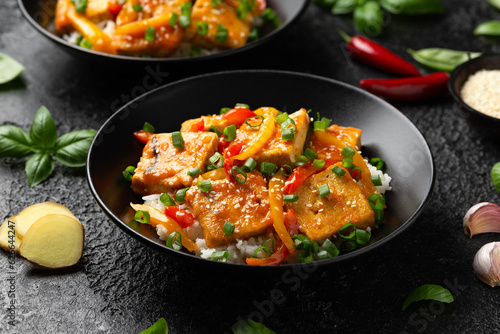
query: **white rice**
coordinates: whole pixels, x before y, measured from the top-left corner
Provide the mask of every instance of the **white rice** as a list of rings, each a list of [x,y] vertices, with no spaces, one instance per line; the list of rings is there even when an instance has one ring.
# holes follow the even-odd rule
[[[390,186],[390,182],[392,179],[388,174],[383,172],[384,171],[379,170],[374,166],[373,166],[369,163],[367,159],[365,159],[365,161],[369,169],[372,176],[380,176],[382,182],[382,186],[376,186],[377,190],[382,194],[383,194],[387,191],[389,191],[393,188]]]

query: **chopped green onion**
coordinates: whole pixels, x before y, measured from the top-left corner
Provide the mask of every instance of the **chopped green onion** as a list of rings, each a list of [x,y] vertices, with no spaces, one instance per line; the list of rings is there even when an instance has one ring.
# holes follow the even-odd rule
[[[175,26],[178,18],[178,14],[176,13],[172,13],[170,18],[168,24],[173,27]]]
[[[225,107],[224,107],[220,109],[220,114],[222,115],[229,111],[230,109],[231,111],[231,108]]]
[[[325,164],[325,160],[323,159],[314,159],[313,163],[313,167],[315,167],[317,169],[321,169],[323,168]]]
[[[267,7],[260,15],[263,20],[266,21],[272,22],[275,27],[279,27],[281,24],[281,23],[275,12],[272,8],[268,7]]]
[[[168,237],[166,241],[166,246],[170,248],[178,251],[182,249],[182,237],[180,233],[178,232],[172,232]]]
[[[280,124],[282,129],[288,128],[291,124],[293,126],[291,127],[294,131],[298,129],[297,128],[294,120],[293,119],[293,118],[288,117],[285,121]]]
[[[375,221],[376,224],[381,224],[383,223],[384,215],[384,211],[381,209],[374,209],[374,213]]]
[[[267,244],[265,243],[271,242],[271,248],[272,252],[275,252],[274,241],[272,238],[270,238],[262,242],[262,246],[264,246]]]
[[[236,103],[234,108],[243,108],[250,109],[250,106],[248,104],[242,103]]]
[[[88,1],[89,0],[72,0],[71,2],[74,4],[76,12],[80,13],[84,13],[86,9]]]
[[[231,174],[235,181],[236,181],[243,184],[246,183],[247,179],[247,175],[243,169],[237,166],[233,166],[231,169]],[[238,175],[239,174],[244,178],[239,177]],[[239,173],[237,175],[235,172]]]
[[[289,118],[288,114],[285,112],[282,113],[275,118],[276,122],[281,125],[284,122]]]
[[[309,160],[314,161],[312,160],[317,159],[318,155],[317,153],[308,148],[306,148],[305,152],[304,150],[304,154]]]
[[[186,188],[181,189],[177,191],[175,196],[175,200],[177,203],[181,203],[185,202],[185,197],[186,193],[190,187],[186,187]]]
[[[325,251],[332,257],[334,257],[338,256],[340,252],[338,248],[328,239],[327,239],[323,242],[322,246]]]
[[[331,257],[327,251],[326,250],[322,250],[318,252],[317,255],[318,260],[325,260],[331,258]]]
[[[355,181],[359,181],[361,176],[362,172],[360,168],[361,167],[355,166],[354,165],[351,169],[350,173],[353,178]],[[358,171],[357,175],[353,172],[355,172]],[[356,177],[353,176],[356,175]]]
[[[258,255],[258,253],[262,250],[265,254],[263,258],[266,258],[270,256],[271,255],[271,251],[269,247],[264,245],[263,245],[256,249],[256,250],[253,255],[254,258],[259,258]]]
[[[212,125],[211,127],[210,125],[209,132],[213,132],[217,134],[217,135],[219,138],[222,134],[222,132],[216,128],[216,127]]]
[[[139,12],[143,11],[143,8],[141,4],[137,3],[132,6],[132,7],[135,12]]]
[[[214,188],[212,188],[212,184],[210,180],[202,180],[197,183],[197,187],[201,190],[199,191],[206,192],[210,191]]]
[[[309,109],[305,112],[308,114],[312,112],[312,109]]]
[[[194,177],[201,173],[202,172],[200,168],[199,167],[195,167],[195,168],[190,169],[187,173],[189,176]]]
[[[155,36],[155,27],[150,27],[152,26],[148,27],[147,27],[145,35],[145,40],[151,42],[154,40]]]
[[[228,221],[226,221],[223,227],[223,233],[224,233],[229,236],[232,236],[234,232],[235,228],[235,225]]]
[[[155,128],[150,123],[146,122],[145,122],[143,126],[143,130],[144,132],[153,133],[155,132]]]
[[[309,159],[304,155],[298,155],[300,156],[295,156],[295,157],[299,162],[308,163],[309,161]]]
[[[149,224],[150,220],[150,215],[148,211],[144,210],[137,210],[134,216],[134,220],[142,224]]]
[[[215,167],[215,169],[222,168],[223,166],[224,160],[222,155],[218,152],[217,151],[214,155],[209,158],[209,161],[211,165]]]
[[[338,235],[344,239],[353,240],[355,239],[356,233],[357,228],[356,227],[352,222],[348,222],[339,229],[338,234]]]
[[[355,239],[356,239],[356,243],[360,245],[365,245],[369,242],[371,235],[371,233],[365,230],[357,229]]]
[[[349,146],[345,146],[342,150],[340,154],[346,158],[351,158],[355,155],[355,151],[351,148]]]
[[[173,132],[171,136],[172,136],[172,142],[174,147],[176,148],[180,148],[184,146],[184,142],[182,134],[180,131],[175,131],[177,132]]]
[[[247,41],[250,42],[255,41],[259,39],[259,30],[257,28],[253,28],[249,33],[247,37]]]
[[[321,120],[321,122],[323,122],[324,123],[326,128],[328,128],[329,124],[330,126],[331,120],[325,117],[324,116]]]
[[[277,171],[277,165],[273,163],[267,162],[262,162],[261,164],[260,171],[262,175],[271,177],[275,175]]]
[[[290,140],[294,139],[294,132],[295,132],[293,128],[282,129],[282,140]]]
[[[194,45],[191,45],[189,51],[189,57],[194,57],[201,56],[202,54],[202,49],[198,46]]]
[[[255,115],[257,116],[253,116],[246,119],[244,123],[249,126],[252,127],[258,127],[262,124],[264,120],[264,116],[260,115]],[[253,119],[257,119],[258,118],[260,119],[260,123],[259,123],[255,125],[251,124],[249,121]]]
[[[302,250],[312,250],[313,248],[313,244],[310,239],[306,236],[302,234],[296,234],[292,236],[292,240],[293,240],[297,249]]]
[[[181,4],[181,16],[179,19],[179,24],[182,26],[180,27],[187,28],[191,23],[191,17],[190,19],[192,8],[192,3],[190,2],[185,2]]]
[[[297,202],[299,197],[297,194],[293,194],[291,195],[284,195],[284,202],[286,203]]]
[[[181,15],[181,17],[179,19],[179,25],[183,28],[187,28],[191,23],[191,19],[190,17],[185,15]]]
[[[355,241],[351,240],[345,240],[340,246],[340,250],[343,252],[349,252],[354,250],[357,248],[357,244]]]
[[[122,173],[123,177],[128,181],[132,181],[132,176],[134,175],[136,168],[135,166],[128,166]]]
[[[326,196],[330,194],[330,190],[328,184],[323,184],[318,187],[319,194],[321,198]]]
[[[228,32],[227,28],[223,25],[222,24],[218,24],[217,27],[217,31],[214,36],[215,36],[215,40],[218,42],[225,42],[228,38]]]
[[[235,139],[236,135],[236,127],[234,124],[224,128],[223,132],[224,134],[224,139],[227,141],[231,141]]]
[[[371,177],[372,183],[376,186],[382,186],[382,181],[380,175],[375,175],[377,176],[372,175]]]
[[[342,161],[343,167],[345,168],[349,168],[353,167],[353,159],[351,158],[344,158]]]
[[[237,8],[237,15],[239,19],[243,20],[248,14],[251,10],[252,9],[250,4],[247,2],[242,2]]]
[[[327,128],[325,123],[321,121],[314,121],[314,130],[326,130],[326,128]]]
[[[128,224],[128,226],[137,231],[140,232],[141,227],[139,226],[142,225],[135,220],[133,218]]]
[[[227,261],[229,257],[229,252],[227,251],[216,251],[214,252],[213,252],[210,258],[210,260],[214,260],[220,262],[227,262]]]
[[[313,255],[311,251],[307,250],[308,251],[301,252],[299,255],[299,263],[308,263],[313,262]]]
[[[280,171],[284,176],[289,177],[293,172],[293,167],[287,164],[281,166]],[[288,172],[287,170],[288,168]]]
[[[215,169],[217,169],[212,165],[205,165],[205,168],[207,172],[211,171]]]
[[[385,161],[380,158],[371,158],[369,162],[371,165],[376,167],[378,171],[379,170],[382,170],[385,165]]]
[[[242,167],[243,170],[247,172],[250,172],[254,170],[257,165],[257,162],[251,157],[247,159]]]
[[[346,173],[346,171],[340,167],[338,166],[336,166],[332,168],[332,172],[336,174],[337,176],[341,177],[345,175]]]
[[[380,195],[376,194],[372,194],[368,199],[368,201],[373,210],[379,209],[377,210],[383,210],[383,209],[385,205],[385,199]]]
[[[319,246],[318,242],[314,242],[316,241],[312,242],[312,251],[313,253],[317,253],[319,250]]]
[[[208,23],[200,21],[196,24],[198,34],[203,35],[207,35],[209,30],[209,28]]]
[[[82,47],[89,49],[91,49],[93,45],[92,44],[91,42],[84,38],[82,38],[77,44]]]
[[[160,197],[159,200],[160,198],[161,203],[165,205],[166,206],[175,206],[175,202],[174,201],[167,193],[163,193]]]

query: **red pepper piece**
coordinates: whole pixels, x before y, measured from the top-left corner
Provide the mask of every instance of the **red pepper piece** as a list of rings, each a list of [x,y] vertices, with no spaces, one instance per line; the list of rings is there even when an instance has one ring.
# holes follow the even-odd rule
[[[246,263],[250,265],[276,265],[280,263],[289,255],[289,251],[285,244],[281,243],[277,248],[275,252],[268,257],[260,259],[256,258],[247,258]],[[293,208],[287,211],[284,217],[284,222],[287,229],[291,236],[299,233],[299,229],[297,220]]]
[[[443,94],[447,91],[448,74],[444,72],[437,72],[426,76],[402,78],[396,79],[369,79],[361,80],[360,86],[372,93],[384,98],[400,101],[419,101],[437,97]]]
[[[235,143],[234,141],[224,152],[224,160],[223,165],[227,175],[232,182],[236,182],[232,176],[231,171],[232,167],[236,164],[236,162],[233,158],[232,160],[231,157],[238,155],[241,151],[244,145],[244,143],[240,142]],[[241,162],[241,164],[243,163],[245,162]]]
[[[140,130],[133,133],[136,138],[144,144],[146,144],[151,138],[154,134],[154,133],[147,132],[143,130]]]
[[[322,169],[318,169],[313,166],[313,162],[311,161],[305,165],[295,168],[290,176],[285,183],[284,189],[284,193],[288,195],[292,193],[310,176],[314,174],[322,171],[326,169],[337,161],[326,160],[324,165]]]
[[[116,2],[110,2],[109,5],[108,9],[110,13],[114,16],[117,16],[120,11],[121,11],[122,7],[123,6],[119,4],[115,1]]]
[[[420,76],[421,74],[415,66],[397,55],[383,46],[373,41],[362,36],[355,36],[351,37],[342,31],[338,31],[347,43],[347,49],[354,58],[365,63],[390,73],[405,76]]]
[[[228,111],[222,115],[222,119],[226,120],[226,122],[230,125],[242,125],[248,117],[255,117],[256,115],[254,112],[249,109],[245,108],[238,107],[232,109]]]
[[[204,131],[205,129],[205,124],[203,119],[200,119],[199,121],[192,124],[189,130],[189,132],[197,132]]]
[[[177,221],[179,225],[183,228],[189,227],[190,226],[194,223],[195,219],[194,215],[188,211],[179,208],[174,206],[167,206],[165,209],[165,215]]]

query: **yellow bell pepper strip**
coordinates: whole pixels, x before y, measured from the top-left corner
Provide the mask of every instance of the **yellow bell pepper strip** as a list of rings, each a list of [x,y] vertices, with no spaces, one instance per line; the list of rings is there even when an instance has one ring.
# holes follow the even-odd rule
[[[68,19],[70,20],[74,28],[83,35],[84,38],[89,41],[92,45],[92,50],[98,51],[106,53],[116,54],[116,51],[111,42],[111,38],[100,29],[99,27],[84,16],[76,12],[74,5],[71,4],[68,9],[67,14]]]
[[[267,107],[263,107],[256,110],[255,114],[265,117],[260,127],[256,136],[251,140],[250,140],[241,153],[233,157],[232,159],[239,160],[245,160],[250,157],[255,155],[268,141],[272,136],[274,132],[275,128],[275,118],[278,112],[275,108]]]
[[[167,13],[162,15],[129,23],[122,26],[117,27],[115,31],[115,35],[127,35],[137,37],[141,37],[145,36],[148,27],[153,27],[156,29],[162,27],[167,27],[165,28],[171,27],[168,29],[174,29],[169,25],[169,21],[171,17],[171,13]]]
[[[201,178],[207,180],[213,180],[211,181],[221,180],[225,179],[227,176],[226,172],[224,168],[218,168],[205,173],[201,175]]]
[[[285,176],[280,173],[276,173],[272,178],[269,183],[269,201],[271,214],[273,221],[273,225],[276,232],[281,240],[286,246],[292,256],[295,252],[295,244],[285,226],[284,221],[284,213],[283,209],[284,203],[284,194],[283,190],[286,178]]]
[[[148,211],[150,215],[150,225],[154,226],[161,225],[167,229],[168,233],[179,232],[182,238],[182,244],[188,251],[192,252],[198,248],[194,242],[189,238],[187,234],[179,225],[175,220],[167,216],[157,209],[149,205],[140,204],[136,204],[130,203],[131,207],[138,212],[139,210]]]
[[[376,188],[371,180],[371,174],[362,156],[353,148],[355,150],[355,154],[353,157],[353,164],[361,169],[360,187],[362,191],[366,198],[368,198],[374,194],[380,194]],[[315,130],[314,135],[323,145],[326,145],[332,147],[334,147],[338,150],[339,154],[346,145],[346,144],[339,139],[333,135],[323,130]]]

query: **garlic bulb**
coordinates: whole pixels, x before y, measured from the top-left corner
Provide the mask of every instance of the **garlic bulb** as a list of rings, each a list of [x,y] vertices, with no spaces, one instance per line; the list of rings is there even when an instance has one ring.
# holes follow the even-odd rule
[[[483,246],[476,254],[473,264],[474,270],[478,278],[485,283],[492,287],[496,286],[500,286],[500,242],[492,242]]]
[[[463,220],[463,226],[465,234],[471,237],[476,234],[487,233],[493,232],[500,233],[500,207],[494,203],[482,202],[484,203],[479,203],[471,207],[467,212]]]

